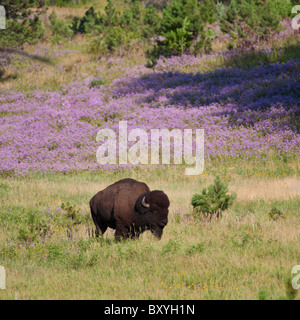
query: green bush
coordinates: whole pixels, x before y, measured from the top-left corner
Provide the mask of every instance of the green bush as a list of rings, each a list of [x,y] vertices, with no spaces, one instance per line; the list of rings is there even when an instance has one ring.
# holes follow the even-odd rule
[[[163,16],[161,22],[161,34],[165,35],[172,31],[174,31],[183,27],[183,20],[187,17],[190,22],[189,26],[188,31],[192,32],[190,39],[195,38],[198,34],[202,27],[202,18],[200,14],[200,3],[196,0],[174,0],[165,7],[162,12]]]
[[[6,24],[6,29],[2,30],[1,29],[0,46],[5,47],[13,47],[17,48],[22,47],[25,43],[32,44],[36,44],[39,40],[43,39],[44,34],[44,30],[39,19],[36,15],[33,19],[29,18],[25,18],[21,20],[13,19],[7,19]]]
[[[38,237],[40,237],[44,238],[48,232],[49,232],[50,228],[49,224],[45,215],[43,215],[37,211],[30,211],[26,213],[24,221],[21,227],[19,228],[18,233],[18,240],[19,240],[26,243],[31,243],[38,239]]]
[[[224,17],[226,12],[226,8],[224,4],[221,2],[217,2],[216,7],[216,16],[217,20],[221,21]]]
[[[106,83],[103,79],[99,78],[101,79],[96,79],[91,81],[90,86],[90,88],[97,87],[102,86],[100,85],[105,85]]]
[[[159,14],[157,9],[152,5],[149,5],[145,10],[143,18],[143,24],[142,35],[144,38],[148,38],[153,37],[153,35],[159,34],[160,28],[161,18]]]
[[[192,44],[194,43],[194,53],[202,52],[203,51],[207,52],[211,50],[211,39],[212,30],[204,27],[209,23],[213,23],[216,19],[216,7],[214,1],[206,0],[200,2],[195,0],[187,0],[181,1],[177,0],[172,0],[162,11],[163,16],[160,22],[160,26],[158,33],[167,39],[164,41],[157,41],[156,46],[148,56],[148,66],[153,66],[157,57],[163,53],[164,56],[177,55],[188,51]]]
[[[104,27],[104,23],[105,17],[99,13],[96,13],[93,7],[90,7],[85,13],[85,14],[80,20],[78,17],[74,17],[70,26],[71,31],[72,30],[73,34],[82,33],[100,34],[103,31]]]
[[[213,40],[215,36],[215,32],[210,28],[207,28],[201,32],[200,40],[196,41],[194,47],[194,53],[198,54],[199,53],[207,53],[211,51],[212,49],[212,40]]]
[[[50,25],[50,29],[54,38],[54,42],[57,42],[67,38],[70,38],[73,34],[73,33],[70,27],[65,21],[58,18],[54,10],[53,10],[49,17]]]
[[[263,6],[262,10],[261,21],[261,26],[263,30],[264,35],[266,36],[270,35],[273,31],[279,31],[280,29],[280,22],[282,18],[290,15],[291,13],[292,6],[290,0],[270,0]]]
[[[122,14],[120,16],[120,20],[119,25],[125,30],[123,31],[135,32],[137,38],[141,38],[141,27],[143,23],[144,9],[141,5],[140,1],[132,0],[129,4],[124,10]]]
[[[221,19],[221,30],[225,33],[229,33],[234,37],[238,37],[239,41],[237,43],[234,39],[235,45],[230,44],[231,47],[242,46],[257,42],[257,40],[265,38],[272,34],[272,33],[280,31],[280,23],[281,19],[291,14],[292,5],[290,0],[272,0],[264,1],[252,0],[248,1],[244,0],[232,0],[227,8],[225,15]]]
[[[28,0],[24,1],[18,0],[2,0],[1,5],[5,7],[6,13],[6,29],[2,30],[1,29],[0,46],[6,47],[5,46],[17,48],[21,48],[25,43],[34,44],[43,38],[44,34],[44,30],[42,26],[41,22],[38,16],[41,12],[41,8],[44,0]],[[30,8],[34,8],[35,7],[34,11]]]
[[[107,0],[107,4],[104,10],[105,10],[105,14],[102,17],[103,22],[105,26],[115,26],[118,24],[119,20],[119,13],[115,8],[112,0]]]
[[[277,220],[283,217],[283,215],[282,211],[276,208],[277,207],[272,207],[272,208],[269,213],[270,218],[273,220]]]
[[[108,51],[106,44],[103,38],[102,37],[98,37],[96,38],[91,40],[87,46],[87,52],[93,55],[99,56],[100,55],[106,54]]]
[[[127,46],[130,41],[130,34],[125,35],[120,27],[115,27],[107,30],[108,32],[102,36],[100,36],[92,40],[89,44],[87,50],[90,53],[96,55],[102,55],[115,52],[122,45]]]
[[[232,204],[237,195],[233,194],[227,194],[228,190],[227,184],[224,182],[223,183],[218,175],[213,182],[215,183],[206,188],[203,189],[201,194],[194,194],[192,198],[191,204],[193,205],[195,214],[197,216],[202,213],[206,217],[218,212],[221,212],[229,208]]]
[[[87,2],[87,0],[46,0],[45,3],[46,5],[50,6],[67,7],[71,7],[82,4],[86,4]]]
[[[185,49],[189,47],[190,47],[191,43],[189,40],[189,36],[193,33],[192,32],[188,31],[190,24],[188,17],[186,17],[183,22],[182,28],[176,28],[176,30],[172,30],[170,31],[166,34],[167,42],[167,46],[170,50],[174,50],[177,52],[184,53]]]
[[[86,222],[85,218],[82,214],[81,216],[79,209],[76,208],[76,205],[73,205],[68,202],[66,203],[62,203],[61,207],[65,214],[65,220],[63,224],[68,227],[70,227],[81,224],[85,222]]]
[[[210,25],[211,24],[216,21],[217,17],[216,16],[216,6],[214,1],[212,0],[203,0],[199,3],[200,9],[200,16],[202,21],[206,23],[207,21]]]
[[[124,35],[123,31],[121,27],[114,27],[116,28],[111,28],[109,32],[103,37],[103,39],[108,51],[113,52],[124,42]]]

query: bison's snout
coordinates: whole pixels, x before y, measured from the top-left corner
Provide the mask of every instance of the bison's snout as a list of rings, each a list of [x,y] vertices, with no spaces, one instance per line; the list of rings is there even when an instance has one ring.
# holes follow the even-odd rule
[[[157,229],[153,230],[151,230],[154,236],[159,240],[161,239],[163,233],[163,229],[159,227]]]
[[[164,220],[157,224],[156,228],[154,228],[151,230],[155,237],[159,239],[161,239],[163,232],[164,227],[167,225],[168,221],[167,219],[165,220]]]

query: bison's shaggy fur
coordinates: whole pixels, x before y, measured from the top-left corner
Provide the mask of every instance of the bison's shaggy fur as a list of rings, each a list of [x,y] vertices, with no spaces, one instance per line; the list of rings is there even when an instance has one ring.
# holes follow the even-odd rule
[[[97,193],[90,201],[91,214],[96,227],[96,235],[103,234],[108,227],[116,229],[115,236],[116,240],[125,239],[129,237],[137,237],[146,230],[150,230],[157,238],[161,238],[164,228],[168,222],[168,208],[170,204],[168,197],[164,192],[159,190],[151,191],[145,183],[127,178],[119,181],[109,186],[105,189]]]

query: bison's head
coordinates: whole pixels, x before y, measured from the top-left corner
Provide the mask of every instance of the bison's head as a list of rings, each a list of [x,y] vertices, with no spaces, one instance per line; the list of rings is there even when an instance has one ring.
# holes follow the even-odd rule
[[[147,192],[143,194],[137,199],[135,207],[140,214],[143,222],[157,238],[161,238],[163,232],[163,228],[165,227],[168,222],[168,208],[170,204],[168,197],[163,191],[156,190],[154,191]]]

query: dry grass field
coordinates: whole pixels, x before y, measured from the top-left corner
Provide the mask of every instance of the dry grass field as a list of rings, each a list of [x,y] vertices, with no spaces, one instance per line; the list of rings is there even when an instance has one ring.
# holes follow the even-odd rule
[[[202,300],[255,299],[300,299],[299,290],[291,289],[292,267],[300,264],[300,174],[299,149],[293,145],[299,131],[298,113],[291,114],[289,107],[273,106],[273,97],[281,92],[280,98],[295,100],[298,95],[296,77],[299,72],[299,37],[275,38],[248,54],[204,54],[200,57],[183,55],[183,59],[159,60],[160,68],[147,69],[146,43],[136,42],[126,51],[122,46],[111,55],[103,56],[90,52],[93,35],[76,34],[70,42],[67,38],[52,44],[50,30],[45,27],[45,42],[34,45],[23,45],[32,58],[16,54],[0,80],[1,118],[3,126],[10,122],[19,141],[0,136],[0,151],[10,155],[14,152],[22,158],[10,172],[9,159],[0,169],[0,265],[6,269],[6,290],[0,290],[0,300],[11,299],[144,299]],[[31,171],[30,161],[43,165],[40,156],[43,150],[46,162],[63,143],[68,146],[69,138],[78,141],[76,152],[95,162],[95,154],[87,154],[81,147],[96,139],[96,133],[84,136],[82,129],[86,127],[115,125],[118,118],[125,120],[128,112],[130,121],[138,113],[148,112],[149,121],[156,125],[155,112],[179,108],[182,116],[204,105],[207,99],[207,113],[212,109],[212,121],[208,122],[205,112],[193,118],[209,123],[206,129],[213,127],[208,141],[215,149],[214,134],[226,133],[221,149],[228,151],[234,143],[238,151],[232,156],[206,154],[204,173],[197,176],[185,176],[183,166],[138,167],[130,169],[77,171],[70,166],[70,171]],[[95,238],[88,200],[97,192],[125,176],[147,183],[151,190],[163,190],[170,199],[169,220],[161,240],[157,241],[148,231],[142,234],[138,240],[115,242],[113,230],[108,229],[103,237]],[[237,195],[231,207],[223,212],[222,219],[206,219],[193,216],[192,196],[211,184],[218,174],[228,185],[229,191]],[[47,150],[36,143],[37,138],[30,144],[23,126],[28,116],[37,134],[46,127],[50,127],[54,144],[49,143]],[[251,84],[253,90],[243,101],[253,114],[253,123],[248,122],[248,116],[241,107],[241,126],[233,115],[229,122],[226,110],[248,90]],[[49,7],[44,20],[55,10],[58,18],[68,22],[75,16],[83,16],[87,8],[74,6],[65,8]],[[248,66],[252,79],[248,84],[245,78],[241,88],[239,81],[231,83],[243,69]],[[76,162],[65,150],[51,163],[51,168],[64,164],[64,158]],[[268,101],[271,107],[251,109],[256,101],[253,92],[259,94],[262,101]],[[70,204],[79,219],[76,223],[68,218]],[[225,48],[224,41],[213,43],[213,47],[218,53]],[[94,1],[95,10],[103,10],[107,1]],[[273,70],[286,66],[287,70],[273,79]],[[14,170],[24,165],[30,174],[15,174]],[[167,121],[167,111],[164,119],[171,129],[180,114]],[[125,88],[124,99],[121,89],[114,94],[114,81]],[[283,213],[276,218],[269,215],[273,207]],[[214,86],[218,89],[217,103],[213,102],[215,92],[208,91]],[[265,139],[266,134],[274,138],[271,149]],[[40,63],[34,56],[50,59],[51,63]],[[147,127],[146,114],[137,125]],[[75,114],[79,114],[72,126],[67,123]],[[244,140],[248,139],[248,147],[238,149]],[[294,153],[285,152],[285,141]],[[166,82],[163,90],[157,85],[161,80]],[[17,105],[18,111],[5,109],[13,106]],[[238,130],[252,134],[240,136]],[[38,121],[47,113],[45,122]],[[42,138],[48,141],[47,130]],[[63,136],[65,132],[79,135]],[[195,82],[192,89],[188,87],[191,81]],[[131,84],[126,77],[136,79]],[[260,146],[251,148],[259,140]],[[30,158],[33,148],[37,152]],[[90,99],[89,94],[94,94],[94,100]],[[188,127],[191,119],[185,119]],[[64,115],[68,107],[73,108]],[[288,65],[290,59],[295,65]],[[51,99],[46,96],[55,93]]]
[[[0,252],[7,275],[7,289],[0,291],[0,299],[88,299],[163,299],[289,299],[292,266],[299,264],[300,255],[299,246],[300,232],[299,209],[300,201],[299,178],[293,177],[270,178],[242,177],[234,174],[230,175],[229,189],[238,195],[234,206],[225,212],[222,219],[208,221],[185,216],[192,211],[190,201],[192,195],[213,181],[213,176],[183,177],[176,168],[170,170],[171,179],[154,172],[145,174],[137,171],[117,173],[110,175],[83,174],[62,176],[53,175],[15,179],[2,179]],[[113,230],[109,229],[102,238],[94,239],[92,231],[93,225],[89,212],[88,201],[94,194],[114,181],[127,176],[147,182],[151,189],[163,189],[170,197],[170,218],[161,241],[157,241],[148,231],[138,239],[115,243]],[[59,220],[63,216],[62,203],[74,203],[85,220],[71,230]],[[31,226],[30,212],[37,214],[33,223],[36,227],[46,219],[48,225],[46,236],[22,238],[22,228]],[[283,211],[283,217],[277,220],[271,219],[268,213],[274,204]],[[297,290],[292,297],[297,296]]]

